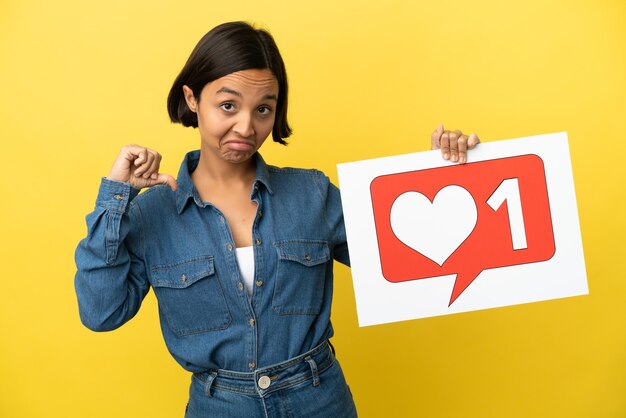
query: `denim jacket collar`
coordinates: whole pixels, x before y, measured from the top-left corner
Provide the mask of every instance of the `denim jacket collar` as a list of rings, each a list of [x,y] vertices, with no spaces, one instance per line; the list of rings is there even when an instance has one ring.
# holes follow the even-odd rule
[[[197,150],[187,153],[180,168],[177,179],[178,189],[176,193],[176,201],[178,214],[182,213],[189,199],[193,199],[198,206],[204,207],[208,204],[202,201],[195,187],[191,178],[191,174],[197,166],[200,158],[200,151]],[[267,189],[270,194],[273,194],[268,167],[261,155],[257,152],[254,156],[256,165],[256,177],[254,183],[254,188],[258,188],[259,183],[263,184]]]

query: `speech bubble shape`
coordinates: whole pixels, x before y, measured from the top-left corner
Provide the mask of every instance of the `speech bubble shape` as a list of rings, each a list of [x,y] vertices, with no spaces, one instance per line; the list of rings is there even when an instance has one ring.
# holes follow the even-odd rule
[[[371,181],[370,187],[382,274],[387,281],[394,283],[457,274],[449,303],[449,307],[484,270],[545,261],[553,257],[555,250],[554,237],[543,161],[536,154],[518,156],[380,176]],[[450,232],[449,225],[463,229],[472,215],[466,200],[447,199],[445,207],[438,207],[436,195],[452,186],[467,191],[473,199],[477,213],[475,225],[465,239],[458,240],[464,233]],[[451,247],[450,240],[457,243],[445,260],[427,245],[419,243],[433,240],[432,246]],[[412,214],[406,199],[411,193],[418,193],[426,197],[431,204],[430,208],[414,199]],[[396,212],[392,222],[392,209],[395,202],[401,202],[400,218]],[[416,237],[422,233],[426,237]]]

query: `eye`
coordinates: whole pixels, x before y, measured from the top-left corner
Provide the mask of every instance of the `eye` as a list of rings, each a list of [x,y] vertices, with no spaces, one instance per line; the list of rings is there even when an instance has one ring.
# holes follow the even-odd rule
[[[268,107],[270,106],[260,106],[258,109],[258,113],[262,115],[268,115],[272,113],[272,108]]]
[[[232,112],[235,110],[235,106],[233,103],[229,102],[225,102],[225,103],[220,104],[220,108],[225,111],[228,112]]]

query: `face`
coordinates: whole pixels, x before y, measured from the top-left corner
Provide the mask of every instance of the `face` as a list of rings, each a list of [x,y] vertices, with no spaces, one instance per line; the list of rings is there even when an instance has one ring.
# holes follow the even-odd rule
[[[186,101],[190,109],[197,114],[199,131],[201,136],[201,151],[218,160],[235,164],[248,162],[270,134],[274,124],[278,94],[278,82],[269,69],[250,69],[229,74],[205,85],[197,102],[190,87],[183,86]]]

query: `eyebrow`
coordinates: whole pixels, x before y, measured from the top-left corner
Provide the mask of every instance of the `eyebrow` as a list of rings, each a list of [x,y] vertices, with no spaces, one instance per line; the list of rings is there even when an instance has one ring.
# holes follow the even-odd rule
[[[227,87],[222,87],[215,93],[220,94],[226,93],[224,94],[230,94],[243,98],[242,94],[239,92],[235,90],[231,89]],[[272,100],[277,101],[277,96],[274,94],[270,94],[263,96],[263,99],[268,100]]]

